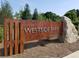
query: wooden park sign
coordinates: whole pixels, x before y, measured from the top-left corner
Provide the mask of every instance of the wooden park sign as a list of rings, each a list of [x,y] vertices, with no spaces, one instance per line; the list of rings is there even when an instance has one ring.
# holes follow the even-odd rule
[[[21,54],[23,52],[24,46],[24,41],[27,41],[25,42],[29,41],[38,40],[42,40],[46,39],[51,38],[51,37],[56,39],[60,37],[61,35],[62,37],[63,29],[63,23],[62,22],[58,22],[46,21],[32,20],[19,20],[21,21],[15,20],[10,20],[6,19],[4,23],[4,55],[7,56],[8,54],[7,50],[8,52],[8,48],[9,50],[9,55],[12,55],[14,51],[14,54],[16,54],[20,52]]]

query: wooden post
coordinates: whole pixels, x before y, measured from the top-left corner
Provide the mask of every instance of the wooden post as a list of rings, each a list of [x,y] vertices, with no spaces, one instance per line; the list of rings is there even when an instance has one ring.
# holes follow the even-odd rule
[[[18,54],[18,38],[19,32],[18,34],[19,27],[19,23],[20,22],[16,21],[14,23],[14,37],[15,41],[14,46],[15,44],[14,48],[15,54]]]
[[[11,57],[12,53],[12,48],[13,50],[12,46],[12,42],[13,44],[12,39],[12,33],[13,25],[12,27],[13,23],[11,19],[10,21],[9,28],[9,39],[10,43],[9,52]]]
[[[23,27],[24,29],[23,24],[23,22],[21,20],[20,25],[20,52],[21,54],[24,50],[24,32]]]
[[[7,56],[7,23],[5,19],[4,24],[4,56]]]

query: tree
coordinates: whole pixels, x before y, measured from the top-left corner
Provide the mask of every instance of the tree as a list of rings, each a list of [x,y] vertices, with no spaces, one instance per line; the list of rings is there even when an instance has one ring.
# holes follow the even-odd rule
[[[2,17],[11,18],[12,18],[12,9],[8,1],[5,0],[4,3],[1,4],[1,9]]]
[[[40,13],[42,14],[38,14],[38,20],[47,20],[47,19],[44,15],[44,13]]]
[[[78,20],[77,20],[79,24],[79,9],[75,10],[77,11],[77,16]]]
[[[35,20],[39,19],[38,18],[38,12],[36,8],[35,7],[32,19]]]
[[[30,5],[26,4],[24,9],[21,13],[21,18],[25,20],[30,19],[31,19],[31,15],[30,11],[29,6]]]
[[[52,19],[52,12],[47,12],[43,15],[48,19]]]
[[[60,21],[61,19],[62,18],[54,13],[50,12],[46,12],[44,15],[44,17],[45,17],[49,20],[56,21]]]
[[[77,11],[74,9],[69,11],[64,15],[68,17],[72,20],[73,23],[78,20],[77,15]]]
[[[76,10],[77,14],[77,17],[79,17],[79,9]]]
[[[20,13],[18,13],[16,12],[14,16],[14,18],[19,20],[20,18]]]
[[[79,10],[77,9],[78,10],[73,9],[71,10],[70,10],[67,12],[66,12],[65,16],[69,17],[77,29],[78,29],[79,19]]]
[[[2,2],[0,10],[0,24],[3,24],[4,20],[4,18],[13,18],[12,11],[12,9],[8,1],[4,0],[6,1]]]

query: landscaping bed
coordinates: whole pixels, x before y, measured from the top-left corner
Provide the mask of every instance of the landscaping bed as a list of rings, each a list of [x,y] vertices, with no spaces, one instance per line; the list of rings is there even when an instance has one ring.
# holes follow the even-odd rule
[[[66,56],[78,50],[79,50],[79,41],[76,42],[71,44],[67,43],[68,42],[61,43],[57,40],[52,40],[54,41],[48,41],[34,42],[26,44],[25,44],[24,48],[25,46],[24,52],[20,54],[9,56],[7,57],[12,57],[21,58],[19,57],[28,58],[38,58],[41,57],[39,58],[44,57],[42,58],[47,57],[52,58],[50,57],[55,58],[57,58]],[[44,44],[46,45],[43,45]]]

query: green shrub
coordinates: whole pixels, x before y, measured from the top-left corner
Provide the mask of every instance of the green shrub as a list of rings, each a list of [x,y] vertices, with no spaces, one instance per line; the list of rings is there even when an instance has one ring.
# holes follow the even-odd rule
[[[2,41],[3,37],[3,27],[0,27],[0,43]]]

